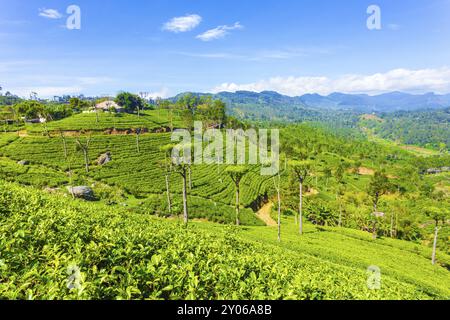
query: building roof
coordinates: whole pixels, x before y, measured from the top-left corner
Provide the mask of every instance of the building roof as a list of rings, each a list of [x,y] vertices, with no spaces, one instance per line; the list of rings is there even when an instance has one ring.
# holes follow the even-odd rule
[[[95,106],[96,110],[97,109],[109,110],[111,108],[118,109],[122,109],[116,102],[108,100],[100,103]]]

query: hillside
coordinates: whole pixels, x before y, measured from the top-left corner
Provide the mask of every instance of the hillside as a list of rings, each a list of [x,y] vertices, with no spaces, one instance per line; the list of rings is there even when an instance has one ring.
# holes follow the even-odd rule
[[[450,149],[450,107],[442,110],[425,110],[410,112],[406,112],[382,113],[378,119],[364,119],[360,122],[360,126],[371,130],[376,136],[405,144],[416,145],[443,151]]]
[[[401,241],[387,240],[373,240],[366,234],[344,229],[339,230],[323,229],[308,225],[303,241],[299,242],[293,226],[288,220],[282,220],[286,239],[280,246],[275,239],[275,229],[265,227],[242,229],[205,223],[193,223],[186,228],[174,221],[167,221],[98,204],[70,200],[0,181],[0,270],[0,297],[10,299],[259,299],[443,299],[450,297],[448,270],[431,265],[426,257],[430,251]],[[367,289],[367,267],[374,264],[381,268],[381,290]],[[71,290],[67,288],[68,267],[80,271],[79,289]]]
[[[183,210],[181,176],[176,172],[170,172],[171,213],[168,209],[162,148],[170,143],[170,129],[185,123],[177,113],[162,108],[137,114],[84,113],[43,124],[26,124],[17,132],[0,132],[0,228],[5,228],[0,243],[0,265],[4,271],[0,283],[0,297],[45,299],[50,298],[171,298],[208,299],[223,298],[246,299],[288,298],[303,299],[421,299],[448,298],[449,230],[445,227],[439,232],[437,262],[435,266],[430,264],[433,224],[423,211],[426,206],[445,208],[450,189],[449,173],[422,175],[423,169],[447,166],[450,157],[438,154],[423,157],[395,145],[369,141],[361,136],[306,124],[282,126],[280,133],[283,169],[280,187],[282,194],[282,243],[276,241],[276,227],[267,227],[255,212],[272,201],[276,210],[276,192],[272,177],[260,176],[258,165],[248,166],[240,186],[240,227],[231,227],[235,222],[235,187],[224,165],[196,165],[191,168],[188,186],[189,227],[182,227],[179,220]],[[298,209],[298,187],[293,170],[284,158],[306,155],[315,163],[304,183],[304,234],[300,236],[293,217]],[[377,206],[386,213],[386,218],[378,222],[377,239],[372,239],[372,199],[368,189],[376,172],[384,172],[390,185]],[[68,291],[63,282],[67,264],[76,263],[81,269],[85,285],[78,293]],[[373,264],[382,270],[383,286],[380,291],[368,290],[366,269]],[[67,186],[91,186],[96,197],[90,202],[72,199]],[[80,145],[89,145],[87,168]],[[99,164],[97,159],[108,152],[112,158],[105,164]],[[138,128],[146,129],[137,135]]]

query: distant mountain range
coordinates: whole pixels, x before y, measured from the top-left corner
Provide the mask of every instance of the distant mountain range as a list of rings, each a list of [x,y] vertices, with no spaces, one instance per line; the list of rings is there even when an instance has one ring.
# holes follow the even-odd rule
[[[335,93],[325,96],[317,94],[307,94],[296,97],[292,97],[284,95],[271,91],[264,91],[260,93],[245,91],[238,91],[234,93],[228,92],[222,92],[215,94],[192,93],[195,95],[210,95],[215,98],[219,98],[226,102],[230,109],[238,109],[244,112],[253,110],[257,107],[267,110],[268,109],[283,111],[288,111],[293,108],[299,108],[310,111],[314,110],[321,111],[327,110],[342,111],[350,111],[360,113],[410,111],[425,109],[442,109],[450,106],[450,94],[444,95],[439,95],[432,93],[417,95],[399,92],[394,92],[372,96],[365,94],[353,94]],[[176,100],[180,95],[171,99]]]

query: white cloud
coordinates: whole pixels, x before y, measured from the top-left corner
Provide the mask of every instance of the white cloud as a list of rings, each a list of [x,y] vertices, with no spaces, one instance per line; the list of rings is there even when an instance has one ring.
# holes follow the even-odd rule
[[[244,27],[238,22],[237,22],[232,26],[226,26],[228,25],[219,26],[213,29],[211,29],[197,36],[196,38],[201,40],[204,41],[210,41],[222,38],[226,36],[231,30],[241,29]]]
[[[311,56],[324,55],[331,53],[331,49],[325,48],[321,48],[307,47],[303,48],[297,47],[299,48],[287,48],[253,51],[248,53],[222,52],[174,52],[172,53],[195,58],[214,59],[221,59],[249,61],[283,60],[286,60]]]
[[[202,17],[196,14],[191,14],[193,15],[187,15],[185,16],[172,18],[172,19],[164,24],[163,29],[164,30],[176,33],[185,32],[189,31],[193,29],[199,25],[202,20]]]
[[[162,99],[167,98],[170,96],[170,92],[168,88],[164,87],[165,88],[161,88],[161,90],[154,92],[146,92],[144,97],[147,99],[151,99],[162,98]]]
[[[325,76],[299,77],[275,77],[257,82],[244,84],[228,83],[224,83],[212,89],[211,92],[218,93],[216,92],[227,91],[233,92],[243,90],[259,92],[267,90],[277,91],[277,92],[291,96],[297,96],[308,93],[329,94],[333,92],[354,93],[361,93],[376,94],[393,91],[402,91],[414,93],[423,93],[433,91],[437,93],[446,93],[450,92],[450,67],[444,67],[437,69],[424,69],[418,70],[400,69],[396,69],[383,73],[378,73],[370,75],[350,74],[341,76],[333,79]]]
[[[43,8],[45,9],[39,9],[39,16],[50,19],[58,19],[62,18],[62,14],[57,11],[59,10],[53,9],[47,9]]]

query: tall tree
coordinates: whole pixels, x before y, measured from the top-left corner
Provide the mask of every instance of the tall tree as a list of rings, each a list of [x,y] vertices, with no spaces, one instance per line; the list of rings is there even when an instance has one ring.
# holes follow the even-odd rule
[[[63,143],[63,148],[64,156],[65,160],[67,160],[68,154],[66,138],[64,133],[60,128],[59,133]]]
[[[76,138],[76,143],[78,150],[81,150],[84,156],[85,166],[85,170],[88,174],[89,170],[89,149],[91,140],[91,136],[89,135],[85,140],[83,143],[78,136],[78,138]]]
[[[172,157],[172,162],[175,173],[176,171],[182,177],[183,183],[182,181],[183,205],[183,218],[186,225],[188,224],[188,212],[187,191],[188,187],[187,185],[188,175],[190,171],[191,159],[187,159],[184,156],[186,151],[190,149],[192,153],[192,145],[189,143],[185,143],[187,144],[177,147],[179,153],[177,157]],[[183,155],[180,154],[180,150],[181,151]]]
[[[433,248],[432,253],[432,257],[431,261],[433,265],[436,263],[436,250],[437,246],[438,234],[440,228],[439,223],[445,224],[446,223],[446,219],[448,219],[449,213],[450,212],[446,209],[442,208],[442,209],[434,207],[429,207],[425,209],[425,214],[429,217],[434,220],[435,224],[434,233]]]
[[[371,196],[373,205],[373,212],[377,212],[377,207],[381,196],[388,192],[390,185],[388,177],[382,172],[378,171],[377,171],[371,179],[370,183],[368,187],[368,194]]]
[[[166,194],[169,213],[171,216],[172,212],[172,205],[170,189],[170,178],[172,170],[172,165],[171,154],[174,147],[173,143],[168,145],[162,146],[160,149],[161,151],[164,155],[164,160],[162,160],[161,165],[163,169],[165,174]]]
[[[282,175],[284,171],[282,172],[279,171],[276,175],[272,176],[274,187],[277,193],[277,218],[278,238],[279,243],[281,240],[281,175]]]
[[[136,148],[138,155],[140,152],[140,140],[141,128],[137,128],[136,130],[135,128],[136,142]]]
[[[306,179],[311,172],[311,169],[314,163],[310,160],[291,160],[290,164],[297,180],[299,184],[299,210],[298,214],[299,228],[299,232],[302,236],[303,232],[303,185]]]
[[[337,168],[334,175],[335,179],[337,183],[336,195],[339,205],[339,217],[338,226],[341,227],[342,225],[342,197],[345,193],[344,180],[345,167],[344,164],[340,163]]]
[[[227,167],[225,171],[227,172],[234,183],[235,184],[236,196],[236,225],[240,225],[240,183],[242,179],[248,171],[248,170],[249,169],[244,166],[229,166],[231,167]]]

